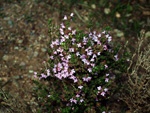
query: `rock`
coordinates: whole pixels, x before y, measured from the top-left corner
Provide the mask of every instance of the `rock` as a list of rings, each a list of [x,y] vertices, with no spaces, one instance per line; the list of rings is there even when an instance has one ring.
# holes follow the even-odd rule
[[[8,61],[9,57],[8,55],[4,55],[2,59],[6,61]]]
[[[38,56],[38,52],[36,50],[34,53],[34,57],[37,57]]]
[[[44,48],[41,48],[42,53],[43,52],[46,52],[48,50]]]
[[[21,66],[25,66],[27,64],[25,62],[21,62],[20,65]]]
[[[105,8],[104,11],[105,14],[109,14],[110,12],[110,8]]]
[[[119,18],[121,17],[120,13],[116,12],[116,17]]]
[[[96,5],[94,4],[93,4],[90,6],[94,9],[96,9]]]
[[[149,31],[145,33],[145,38],[150,38],[150,31]]]
[[[33,73],[33,70],[29,70],[29,73]]]
[[[20,49],[16,46],[16,47],[13,48],[16,50]]]
[[[24,40],[19,40],[18,42],[20,45],[23,41]]]
[[[117,29],[115,29],[114,32],[115,32],[117,37],[124,37],[124,33],[121,31]]]

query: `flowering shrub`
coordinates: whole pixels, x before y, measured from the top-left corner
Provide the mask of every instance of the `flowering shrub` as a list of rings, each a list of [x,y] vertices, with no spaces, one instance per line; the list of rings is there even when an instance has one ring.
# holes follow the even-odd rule
[[[73,113],[80,112],[85,112],[92,108],[97,112],[101,112],[105,113],[106,109],[105,107],[107,102],[109,98],[110,91],[112,88],[111,86],[113,82],[113,69],[123,72],[127,69],[126,66],[122,66],[126,58],[120,59],[118,57],[118,47],[111,48],[111,42],[112,38],[109,34],[109,26],[101,33],[96,33],[96,31],[88,33],[89,32],[84,32],[78,29],[74,30],[70,27],[70,21],[73,17],[73,13],[71,13],[70,17],[64,16],[63,20],[67,23],[61,23],[61,26],[59,30],[59,38],[54,41],[51,41],[50,45],[51,49],[48,52],[50,59],[44,63],[48,65],[46,65],[46,69],[42,69],[40,73],[34,72],[34,76],[39,78],[41,80],[48,81],[49,85],[45,86],[34,79],[34,83],[38,86],[37,91],[39,91],[38,96],[41,101],[41,110],[47,112],[55,111],[56,112],[68,113],[73,112]],[[51,23],[51,20],[48,21]]]

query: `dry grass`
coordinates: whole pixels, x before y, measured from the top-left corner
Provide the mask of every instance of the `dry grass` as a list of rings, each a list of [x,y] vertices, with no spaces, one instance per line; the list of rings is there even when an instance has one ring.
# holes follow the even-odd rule
[[[126,76],[128,77],[127,86],[127,90],[122,92],[121,95],[120,100],[124,101],[128,106],[130,108],[130,112],[135,113],[146,113],[150,112],[150,102],[149,104],[150,98],[150,78],[150,45],[149,40],[145,38],[145,34],[143,32],[141,36],[141,37],[138,38],[138,47],[136,51],[133,55],[129,66],[127,70]]]

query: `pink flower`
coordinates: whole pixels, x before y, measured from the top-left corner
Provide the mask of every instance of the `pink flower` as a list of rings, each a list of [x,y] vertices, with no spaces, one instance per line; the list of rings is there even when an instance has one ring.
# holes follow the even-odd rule
[[[77,47],[81,47],[81,43],[77,44],[79,46]]]
[[[76,54],[76,56],[79,56],[80,55],[78,51]]]
[[[67,20],[67,16],[65,14],[64,19],[65,20]]]
[[[51,95],[48,95],[49,98]]]
[[[84,87],[82,86],[78,86],[79,89],[82,89]]]
[[[78,100],[73,99],[75,100],[73,100],[76,105],[77,101]]]
[[[72,97],[70,100],[71,104],[74,100]]]
[[[69,35],[67,35],[63,36],[67,39],[69,39]]]
[[[109,76],[109,74],[106,74],[106,76]]]
[[[74,48],[69,48],[69,52],[74,52]]]
[[[105,64],[105,69],[108,68],[107,64],[106,66]]]
[[[100,52],[98,52],[97,55],[100,55]]]
[[[53,56],[50,56],[51,59],[54,59]]]
[[[105,82],[108,82],[110,80],[107,78],[106,77]]]
[[[81,96],[77,94],[76,96],[77,98]]]
[[[65,28],[64,24],[62,23],[60,24],[62,28]]]
[[[54,53],[55,54],[57,54],[56,50]]]
[[[92,72],[92,69],[90,68],[87,70],[90,72]]]
[[[76,39],[72,38],[73,43]]]
[[[84,100],[82,99],[80,99],[81,104]]]
[[[71,13],[70,16],[73,17],[74,13]]]
[[[101,34],[100,33],[96,36],[101,37]]]
[[[94,65],[96,64],[91,64],[92,67],[96,66]]]
[[[79,80],[76,79],[74,79],[74,83],[75,83]]]
[[[106,88],[103,90],[106,92],[109,90]]]
[[[105,92],[102,92],[101,95],[104,96],[105,94]]]
[[[71,30],[71,27],[68,27],[68,30]]]
[[[102,89],[100,85],[99,87],[96,88],[99,90],[101,90]]]
[[[75,35],[76,34],[76,30],[74,30],[73,32],[72,30],[72,35]]]
[[[105,30],[101,33],[105,34]]]

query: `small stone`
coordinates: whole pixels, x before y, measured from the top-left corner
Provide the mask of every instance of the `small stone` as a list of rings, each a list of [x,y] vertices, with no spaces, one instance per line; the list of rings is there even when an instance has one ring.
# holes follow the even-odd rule
[[[13,48],[16,50],[20,49],[16,46],[16,47]]]
[[[117,29],[115,29],[114,32],[115,32],[117,37],[124,37],[124,33],[121,31]]]
[[[43,51],[41,52],[45,52],[48,51],[44,48],[40,49]]]
[[[4,20],[10,20],[10,17],[4,17]]]
[[[34,53],[34,57],[37,57],[38,56],[38,52],[36,50]]]
[[[19,40],[18,42],[20,45],[23,41],[24,40]]]
[[[21,66],[25,66],[27,64],[25,62],[21,62],[20,65]]]
[[[31,76],[32,75],[28,75],[29,79]]]
[[[18,75],[13,77],[16,79],[19,79],[21,77]]]
[[[4,55],[2,59],[6,61],[8,61],[9,57],[8,55]]]
[[[96,5],[94,4],[93,4],[90,6],[94,9],[96,9]]]
[[[149,37],[150,39],[150,31],[148,31],[147,33],[146,31],[145,38],[147,38]]]
[[[29,70],[29,73],[33,73],[33,70]]]
[[[121,17],[120,13],[116,12],[116,17],[119,18]]]
[[[105,8],[104,11],[105,14],[109,14],[110,12],[110,8]]]

